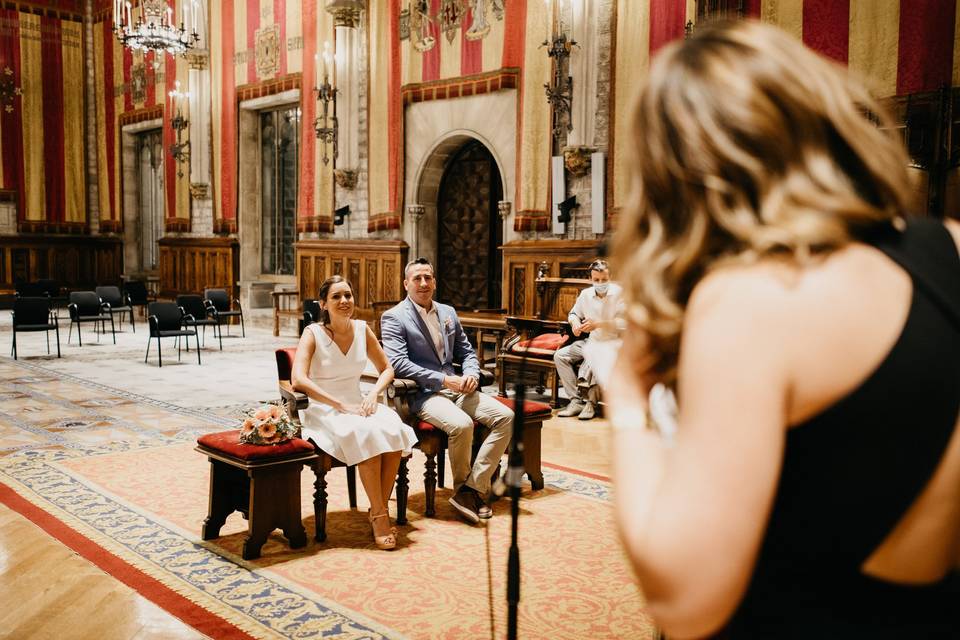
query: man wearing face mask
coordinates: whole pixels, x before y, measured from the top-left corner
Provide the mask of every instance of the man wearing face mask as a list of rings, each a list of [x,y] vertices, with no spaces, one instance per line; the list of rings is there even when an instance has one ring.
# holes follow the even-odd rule
[[[554,356],[555,365],[563,387],[570,400],[568,406],[556,414],[562,417],[578,416],[580,420],[591,420],[596,414],[596,400],[591,394],[586,398],[582,397],[578,381],[583,381],[589,389],[593,390],[597,382],[593,373],[584,361],[584,345],[593,337],[602,339],[615,337],[618,321],[623,317],[622,288],[611,281],[607,262],[599,259],[590,264],[590,276],[593,286],[583,290],[579,295],[568,316],[573,335],[580,339],[558,350]]]

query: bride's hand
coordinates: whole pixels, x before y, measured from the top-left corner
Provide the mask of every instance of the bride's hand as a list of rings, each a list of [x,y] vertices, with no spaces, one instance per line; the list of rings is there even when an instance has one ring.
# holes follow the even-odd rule
[[[361,415],[368,416],[375,414],[377,409],[378,400],[377,395],[372,392],[365,395],[360,406],[361,408]]]
[[[337,407],[337,411],[343,414],[365,415],[362,411],[362,405],[358,404],[352,404],[342,403]]]

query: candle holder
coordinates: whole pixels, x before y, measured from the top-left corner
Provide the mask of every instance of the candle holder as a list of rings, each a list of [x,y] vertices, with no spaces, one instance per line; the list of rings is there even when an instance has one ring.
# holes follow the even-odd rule
[[[321,113],[314,122],[316,136],[323,144],[323,153],[322,160],[325,166],[330,163],[328,148],[332,143],[332,156],[335,167],[338,154],[338,120],[336,114],[336,95],[338,90],[330,84],[329,78],[325,73],[323,83],[316,89],[318,102],[321,106]]]
[[[183,116],[181,106],[182,101],[189,99],[189,92],[183,92],[179,91],[180,84],[177,80],[174,90],[170,91],[168,95],[171,101],[171,107],[175,110],[175,114],[170,123],[171,128],[176,132],[176,142],[172,144],[169,149],[172,157],[177,163],[177,174],[178,178],[183,178],[182,164],[189,162],[190,156],[190,139],[183,141],[183,132],[189,125],[189,121]]]
[[[552,43],[545,40],[540,47],[548,47],[547,54],[553,61],[553,72],[550,84],[544,84],[546,96],[552,110],[552,134],[558,145],[564,135],[573,129],[571,114],[572,109],[573,85],[572,77],[568,74],[569,58],[572,48],[579,45],[575,40],[567,38],[565,33],[553,36]]]

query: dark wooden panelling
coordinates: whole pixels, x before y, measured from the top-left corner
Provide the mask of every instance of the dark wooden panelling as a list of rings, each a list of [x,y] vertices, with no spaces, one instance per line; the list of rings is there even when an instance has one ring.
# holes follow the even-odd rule
[[[535,282],[541,262],[547,265],[545,276],[571,278],[589,277],[585,270],[595,257],[600,243],[595,240],[534,240],[513,242],[503,245],[503,287],[509,315],[522,316],[535,316],[540,308]],[[550,294],[552,305],[547,317],[554,319],[565,319],[566,315],[576,298],[578,292],[575,287],[561,289],[558,295]]]
[[[163,238],[159,240],[160,250],[160,296],[171,297],[181,293],[202,293],[205,288],[224,288],[233,296],[237,295],[236,286],[239,269],[239,242],[233,238]]]
[[[13,289],[17,281],[34,281],[40,279],[54,279],[67,290],[87,289],[99,285],[120,284],[122,269],[122,241],[117,237],[80,237],[15,235],[0,238],[0,288]]]
[[[295,244],[298,286],[302,299],[314,299],[321,283],[333,274],[345,275],[354,287],[357,300],[357,318],[373,320],[373,302],[400,300],[402,270],[407,261],[408,247],[405,242],[390,240],[305,240]]]

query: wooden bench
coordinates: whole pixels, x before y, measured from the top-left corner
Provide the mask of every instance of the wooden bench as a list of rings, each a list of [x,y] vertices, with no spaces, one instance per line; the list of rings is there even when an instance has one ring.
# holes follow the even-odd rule
[[[318,457],[311,443],[298,438],[279,445],[264,446],[239,444],[239,429],[200,436],[195,450],[207,456],[211,465],[208,514],[202,526],[202,540],[208,540],[219,537],[221,528],[229,515],[239,510],[248,521],[247,534],[242,547],[242,557],[246,560],[258,558],[269,534],[276,529],[280,528],[293,549],[307,545],[306,533],[301,519],[300,502],[300,476],[303,465],[314,463]]]

